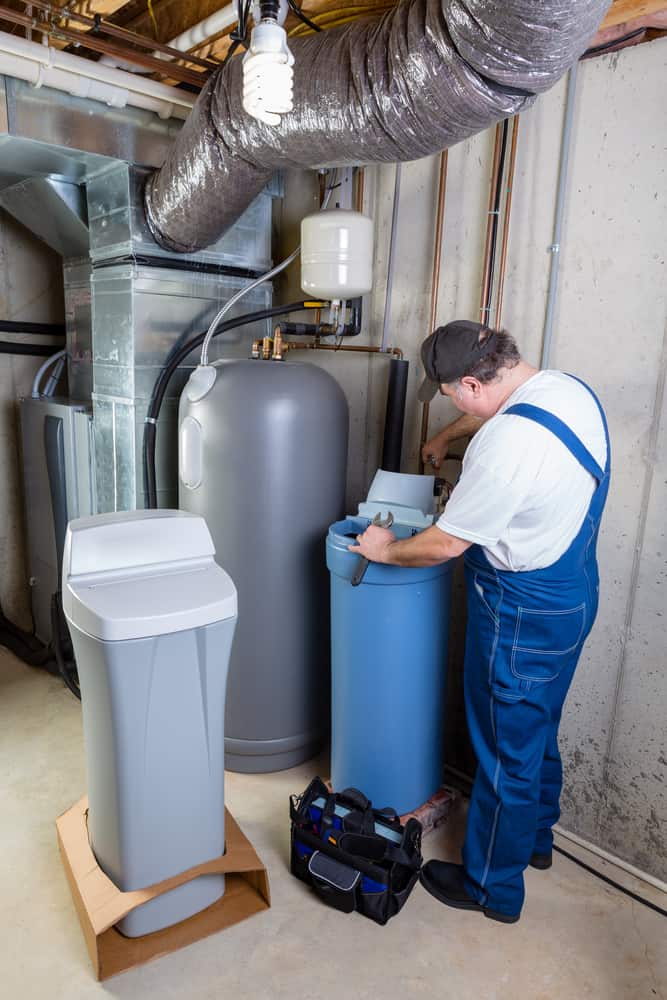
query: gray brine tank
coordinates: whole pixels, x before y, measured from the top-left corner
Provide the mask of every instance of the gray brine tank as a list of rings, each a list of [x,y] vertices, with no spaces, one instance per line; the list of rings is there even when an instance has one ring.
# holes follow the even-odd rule
[[[328,585],[324,541],[329,524],[338,519],[344,510],[349,409],[341,388],[330,375],[313,365],[285,361],[231,360],[196,369],[183,392],[179,412],[179,506],[204,517],[211,532],[218,558],[234,580],[238,591],[239,617],[230,666],[225,725],[225,762],[228,769],[245,772],[267,772],[292,767],[314,755],[323,743],[328,727],[330,678]]]
[[[102,869],[123,892],[146,887],[224,853],[223,722],[227,669],[236,620],[236,592],[230,577],[215,563],[213,543],[203,520],[181,511],[156,510],[105,514],[69,522],[63,558],[63,604],[77,661],[81,687],[89,803],[88,825],[92,848]],[[214,903],[224,894],[225,876],[205,874],[134,909],[118,926],[124,934],[133,937],[153,932],[187,918]]]

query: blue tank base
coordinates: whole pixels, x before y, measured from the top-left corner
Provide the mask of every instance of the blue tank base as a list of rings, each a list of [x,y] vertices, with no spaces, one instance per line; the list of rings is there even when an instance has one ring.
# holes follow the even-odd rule
[[[249,774],[270,773],[286,770],[297,766],[315,757],[321,752],[325,745],[324,739],[320,738],[295,748],[291,747],[281,752],[275,749],[276,745],[282,743],[292,743],[292,741],[243,741],[235,740],[231,741],[234,745],[233,749],[228,749],[226,740],[225,769],[232,772]],[[239,745],[248,742],[248,752],[239,751]],[[258,752],[263,742],[266,752]]]
[[[448,639],[453,562],[422,568],[412,568],[370,563],[360,586],[351,586],[359,557],[349,551],[350,540],[367,528],[367,519],[352,516],[331,526],[327,540],[327,563],[331,576],[332,694],[331,699],[332,721],[331,776],[337,792],[350,786],[360,789],[376,808],[391,807],[401,815],[419,809],[436,793],[442,782]],[[407,525],[393,525],[397,537],[408,538],[413,530]]]

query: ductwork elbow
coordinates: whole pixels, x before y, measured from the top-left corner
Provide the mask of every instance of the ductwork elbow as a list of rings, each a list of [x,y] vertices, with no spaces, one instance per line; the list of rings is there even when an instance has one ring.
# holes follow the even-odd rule
[[[161,169],[148,180],[145,197],[146,218],[157,243],[175,252],[192,252],[214,243],[236,220],[277,169],[408,161],[438,152],[529,106],[537,95],[552,86],[582,54],[608,8],[609,0],[404,0],[377,21],[354,22],[337,29],[289,41],[295,60],[294,110],[275,129],[248,116],[242,109],[241,59],[233,59],[208,81]]]

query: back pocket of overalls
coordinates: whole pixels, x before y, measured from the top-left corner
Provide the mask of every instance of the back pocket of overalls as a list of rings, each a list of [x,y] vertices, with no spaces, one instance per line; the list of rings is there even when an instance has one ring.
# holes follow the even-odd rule
[[[511,659],[511,668],[514,675],[523,680],[542,682],[555,679],[567,663],[567,658],[576,652],[583,637],[586,620],[586,608],[583,602],[575,608],[553,611],[518,608]]]

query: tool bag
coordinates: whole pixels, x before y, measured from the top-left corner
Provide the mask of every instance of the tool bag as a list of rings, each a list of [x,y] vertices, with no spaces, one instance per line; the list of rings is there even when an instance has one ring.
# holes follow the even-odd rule
[[[301,796],[290,796],[291,837],[291,873],[314,889],[323,901],[342,912],[356,911],[383,925],[402,908],[417,880],[421,866],[421,824],[412,817],[403,827],[394,809],[374,809],[368,799],[356,788],[333,794],[320,778],[314,778]]]

